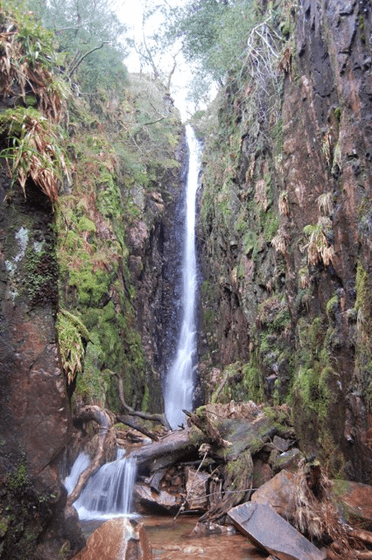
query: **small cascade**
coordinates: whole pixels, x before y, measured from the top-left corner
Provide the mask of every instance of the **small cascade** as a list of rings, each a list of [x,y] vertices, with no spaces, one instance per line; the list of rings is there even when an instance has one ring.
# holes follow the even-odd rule
[[[183,282],[182,301],[183,317],[178,345],[175,360],[167,375],[164,393],[165,413],[171,427],[175,428],[184,422],[184,416],[183,409],[192,410],[195,376],[197,339],[196,324],[197,270],[195,237],[196,196],[201,165],[201,147],[191,126],[186,125],[186,135],[189,152],[189,163],[186,192],[186,218],[185,237],[182,264],[182,274]]]
[[[103,465],[88,481],[79,498],[74,504],[80,519],[109,518],[117,516],[122,516],[130,514],[133,488],[136,476],[136,462],[130,457],[124,458],[122,450],[119,451],[117,460]],[[70,474],[66,479],[64,484],[69,494],[71,493],[77,482],[79,476],[89,464],[90,460],[86,454],[81,453],[78,457],[74,464]]]

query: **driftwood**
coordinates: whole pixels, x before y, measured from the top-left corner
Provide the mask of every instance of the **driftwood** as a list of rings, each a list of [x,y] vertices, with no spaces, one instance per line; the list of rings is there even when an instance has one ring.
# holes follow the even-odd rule
[[[99,426],[98,440],[96,454],[88,467],[81,473],[74,489],[67,499],[66,505],[70,506],[77,500],[88,480],[102,465],[105,461],[105,446],[110,437],[110,433],[112,425],[111,419],[107,412],[106,412],[97,406],[85,406],[77,415],[74,419],[75,423],[84,423],[92,421],[95,421]]]
[[[116,421],[126,425],[136,430],[145,435],[154,441],[158,441],[159,440],[159,436],[158,435],[151,432],[144,427],[136,423],[132,420],[126,416],[118,415],[116,417]]]

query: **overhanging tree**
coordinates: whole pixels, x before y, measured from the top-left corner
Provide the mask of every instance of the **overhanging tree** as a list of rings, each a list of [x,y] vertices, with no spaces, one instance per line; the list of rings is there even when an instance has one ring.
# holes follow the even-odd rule
[[[99,89],[108,90],[115,89],[116,83],[125,79],[127,73],[123,61],[127,53],[123,40],[126,30],[126,26],[120,22],[114,10],[114,3],[103,0],[51,0],[47,3],[36,0],[28,0],[27,5],[41,20],[43,25],[54,32],[58,46],[58,51],[62,53],[61,65],[67,78],[78,82],[83,93],[93,93]]]

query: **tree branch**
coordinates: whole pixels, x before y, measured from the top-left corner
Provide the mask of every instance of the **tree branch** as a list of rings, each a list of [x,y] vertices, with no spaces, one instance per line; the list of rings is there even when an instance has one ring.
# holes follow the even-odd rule
[[[67,75],[70,79],[85,58],[92,53],[102,48],[107,44],[109,44],[109,41],[105,41],[98,47],[96,47],[92,49],[86,53],[82,56],[80,58],[76,63],[76,64],[72,66]]]
[[[133,410],[133,408],[126,404],[124,397],[123,386],[123,382],[122,378],[118,376],[118,380],[119,398],[122,407],[126,413],[132,416],[136,416],[145,420],[148,420],[160,423],[168,430],[172,430],[164,414],[151,414],[140,411]]]

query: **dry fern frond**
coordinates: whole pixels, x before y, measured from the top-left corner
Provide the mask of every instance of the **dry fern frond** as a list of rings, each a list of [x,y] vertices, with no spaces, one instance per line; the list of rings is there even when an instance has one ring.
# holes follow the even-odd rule
[[[315,538],[321,540],[325,537],[328,537],[339,545],[342,552],[339,556],[339,560],[351,560],[356,557],[350,543],[348,528],[340,519],[336,506],[331,497],[332,481],[325,475],[318,462],[308,463],[303,460],[295,477],[296,492],[295,499],[295,524],[300,532],[309,535],[310,538]]]
[[[324,217],[319,219],[318,223],[314,225],[308,225],[304,227],[303,232],[307,235],[309,240],[305,248],[307,249],[308,257],[308,264],[313,265],[323,262],[325,266],[329,266],[332,263],[335,256],[335,252],[333,246],[329,244],[326,236],[324,232],[330,229],[330,220]]]
[[[5,157],[13,161],[13,182],[17,179],[26,197],[26,182],[29,177],[48,197],[51,201],[56,202],[58,198],[59,182],[64,174],[68,177],[67,165],[63,154],[59,146],[59,140],[49,121],[41,116],[39,112],[33,109],[18,109],[5,112],[0,118],[0,132],[7,132],[13,145],[2,152]]]
[[[53,68],[54,51],[50,33],[42,28],[29,14],[22,14],[21,24],[6,16],[0,34],[0,93],[4,99],[13,98],[14,103],[20,99],[25,103],[27,95],[33,94],[38,101],[39,107],[43,115],[54,122],[59,122],[64,112],[66,92],[61,81],[57,81],[52,74]]]

